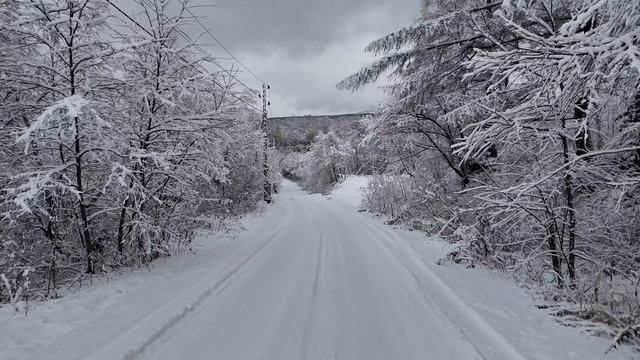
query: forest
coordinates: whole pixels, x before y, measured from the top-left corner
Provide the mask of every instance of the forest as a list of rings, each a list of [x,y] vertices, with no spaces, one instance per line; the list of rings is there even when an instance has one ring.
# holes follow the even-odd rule
[[[400,224],[455,242],[456,248],[443,260],[473,267],[479,264],[511,273],[538,298],[551,301],[555,313],[568,325],[585,324],[596,334],[618,335],[617,340],[637,335],[640,330],[640,91],[640,7],[635,0],[441,1],[424,3],[423,16],[413,24],[371,42],[365,50],[380,59],[337,84],[339,88],[355,91],[388,75],[387,98],[375,114],[360,120],[363,136],[332,131],[320,135],[307,153],[293,152],[285,156],[284,169],[302,180],[310,190],[325,191],[349,174],[373,174],[365,192],[367,209],[388,216],[390,224]]]
[[[217,220],[251,211],[262,198],[262,138],[259,115],[252,105],[257,94],[241,88],[233,71],[215,67],[215,63],[182,29],[194,17],[186,2],[176,11],[175,2],[139,0],[135,3],[143,21],[129,22],[109,0],[45,1],[16,0],[0,4],[0,186],[0,301],[14,302],[23,298],[43,299],[56,297],[58,289],[90,280],[93,275],[125,267],[146,265],[159,257],[176,255],[187,251],[198,229],[214,226]]]

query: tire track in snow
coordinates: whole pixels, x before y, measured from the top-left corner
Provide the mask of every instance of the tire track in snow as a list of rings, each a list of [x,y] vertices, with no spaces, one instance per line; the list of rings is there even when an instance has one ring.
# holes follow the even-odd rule
[[[320,233],[320,239],[317,252],[314,278],[312,286],[311,301],[302,335],[302,343],[300,349],[300,359],[309,359],[309,345],[311,328],[313,319],[316,315],[317,311],[317,300],[320,276],[322,269],[322,265],[325,239],[322,233]]]
[[[222,288],[229,283],[232,278],[279,234],[283,227],[282,223],[273,235],[272,235],[241,262],[221,278],[211,287],[204,292],[200,294],[196,300],[181,311],[181,312],[170,319],[157,331],[153,334],[140,346],[136,349],[130,351],[124,356],[123,360],[134,360],[140,356],[169,330],[174,327],[189,314],[196,310],[201,304],[218,290]]]
[[[284,223],[282,223],[276,231],[239,263],[229,271],[221,278],[217,280],[214,284],[199,295],[194,301],[184,308],[177,314],[168,319],[163,325],[150,335],[139,345],[135,348],[127,351],[122,360],[135,360],[142,356],[153,344],[164,336],[168,331],[172,329],[193,312],[206,300],[230,283],[236,274],[244,267],[274,239],[282,230]],[[90,359],[102,359],[106,358],[99,353],[90,357]]]
[[[392,249],[390,245],[380,238],[385,238],[393,243],[404,242],[404,240],[399,238],[388,229],[370,219],[366,218],[359,214],[352,214],[346,210],[332,205],[331,207],[340,212],[351,215],[364,228],[372,232],[372,238],[376,239],[395,261],[405,268],[413,278],[427,303],[437,306],[440,310],[461,333],[477,351],[483,359],[500,360],[527,360],[528,358],[519,351],[501,334],[452,290],[419,256],[420,260],[408,264],[402,259],[410,257],[399,255],[397,249]],[[448,304],[457,311],[452,313],[450,308],[446,309],[443,304]],[[425,284],[424,277],[428,280],[432,284]],[[490,344],[497,345],[491,348],[486,345]]]

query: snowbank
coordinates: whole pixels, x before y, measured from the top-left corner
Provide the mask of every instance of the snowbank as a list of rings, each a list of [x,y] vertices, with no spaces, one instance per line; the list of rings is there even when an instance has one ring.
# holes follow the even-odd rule
[[[350,175],[342,182],[335,187],[329,196],[334,199],[338,200],[355,207],[361,207],[364,197],[363,192],[367,185],[371,177],[369,176]]]

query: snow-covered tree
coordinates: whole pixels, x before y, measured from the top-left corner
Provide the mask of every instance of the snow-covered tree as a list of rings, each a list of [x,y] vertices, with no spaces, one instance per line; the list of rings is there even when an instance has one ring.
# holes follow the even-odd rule
[[[119,212],[116,244],[119,254],[144,258],[173,253],[175,245],[191,239],[184,236],[190,226],[183,216],[192,217],[194,199],[202,198],[197,185],[206,182],[223,180],[226,172],[221,154],[215,151],[220,147],[220,138],[214,134],[233,125],[228,102],[223,97],[230,90],[219,82],[218,76],[205,70],[204,65],[209,59],[198,55],[193,43],[180,44],[178,36],[187,19],[188,4],[183,2],[175,15],[168,15],[169,1],[139,1],[145,19],[142,23],[145,29],[135,37],[129,37],[128,42],[145,43],[121,54],[118,60],[123,68],[118,88],[119,96],[113,106],[123,110],[116,115],[128,142],[122,152],[127,162],[121,171],[126,190],[121,195],[121,208]]]
[[[481,192],[477,197],[482,200],[479,207],[503,224],[535,222],[535,236],[521,235],[534,241],[530,244],[532,253],[541,243],[546,243],[556,278],[561,285],[566,275],[574,287],[578,273],[589,274],[588,279],[595,281],[594,274],[603,271],[625,276],[636,267],[634,257],[626,255],[638,250],[638,244],[628,236],[637,233],[639,226],[637,212],[640,171],[636,162],[638,147],[638,130],[635,112],[640,74],[639,49],[636,39],[640,34],[640,10],[635,1],[584,1],[567,4],[573,17],[565,22],[540,20],[535,9],[508,6],[498,14],[520,42],[520,46],[479,52],[469,63],[471,71],[468,77],[487,77],[490,90],[501,94],[505,101],[488,107],[490,115],[465,127],[466,136],[458,145],[458,152],[468,157],[478,156],[490,147],[498,147],[500,155],[492,181],[477,188]],[[547,32],[542,35],[523,25],[534,22],[546,25]]]
[[[18,2],[4,27],[8,35],[17,37],[28,50],[21,51],[10,69],[12,82],[17,86],[30,89],[38,98],[30,98],[43,113],[31,123],[27,123],[17,142],[24,143],[23,169],[14,176],[15,186],[7,191],[24,212],[35,213],[49,241],[57,243],[60,224],[54,224],[50,219],[60,216],[60,212],[68,212],[73,221],[68,226],[72,233],[78,234],[85,253],[86,273],[95,272],[94,258],[102,245],[92,226],[94,213],[100,210],[100,191],[105,184],[100,180],[111,167],[107,159],[111,157],[109,125],[92,105],[92,101],[105,95],[105,89],[98,74],[104,73],[105,59],[116,51],[99,34],[100,28],[106,26],[106,4],[100,1],[53,1],[36,4],[25,1]]]
[[[126,265],[148,262],[161,255],[173,255],[193,238],[195,231],[212,220],[252,209],[261,193],[261,167],[256,156],[261,139],[256,130],[259,123],[247,104],[255,100],[251,92],[240,92],[234,71],[213,71],[211,59],[200,51],[182,30],[190,15],[186,1],[175,9],[168,0],[139,1],[139,24],[132,25],[128,19],[117,19],[109,2],[102,0],[55,0],[38,2],[18,0],[0,3],[0,76],[7,84],[1,90],[0,171],[0,299],[16,299],[15,294],[54,296],[56,287],[68,280]]]
[[[464,159],[452,151],[452,147],[463,135],[462,128],[478,110],[473,106],[473,102],[486,96],[485,89],[474,80],[465,79],[466,70],[462,63],[474,56],[477,48],[491,49],[496,45],[488,34],[497,26],[491,11],[496,5],[478,1],[435,1],[428,12],[413,25],[383,37],[371,43],[365,50],[382,58],[341,82],[337,87],[356,90],[388,73],[393,81],[388,88],[389,98],[379,112],[379,119],[376,129],[377,133],[386,136],[411,137],[414,147],[410,152],[421,154],[426,151],[436,153],[458,178],[458,183],[463,187],[468,185],[473,174],[482,170],[478,159]]]
[[[354,90],[389,72],[392,76],[388,102],[372,124],[369,136],[386,159],[385,173],[368,189],[371,199],[382,199],[379,211],[388,212],[383,204],[398,201],[407,202],[390,210],[406,222],[418,217],[440,225],[438,232],[460,241],[461,249],[451,256],[457,261],[469,260],[522,270],[530,282],[555,283],[554,296],[560,293],[575,301],[612,304],[625,303],[627,308],[611,306],[611,312],[637,313],[640,303],[637,297],[638,270],[637,259],[640,224],[638,216],[639,147],[640,67],[638,42],[640,14],[636,0],[620,0],[460,2],[444,1],[428,2],[422,17],[412,26],[373,42],[366,50],[384,57],[343,81],[339,86]],[[422,200],[433,212],[410,202],[414,197]],[[439,165],[428,162],[437,155]]]

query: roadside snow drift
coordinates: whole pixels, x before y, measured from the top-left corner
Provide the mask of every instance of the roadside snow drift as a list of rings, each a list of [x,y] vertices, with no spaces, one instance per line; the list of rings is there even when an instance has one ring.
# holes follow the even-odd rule
[[[367,186],[370,179],[370,176],[349,175],[345,180],[337,185],[330,194],[330,197],[355,207],[361,207],[364,200],[364,190]]]

